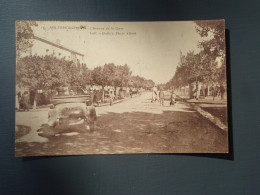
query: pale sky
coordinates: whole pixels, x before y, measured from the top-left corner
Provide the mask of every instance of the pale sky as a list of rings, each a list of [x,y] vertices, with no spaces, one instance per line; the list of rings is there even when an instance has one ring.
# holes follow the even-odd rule
[[[197,45],[202,39],[196,31],[194,22],[186,22],[37,22],[39,26],[34,28],[34,34],[54,42],[59,40],[60,44],[85,55],[84,60],[88,67],[92,69],[97,66],[101,66],[107,63],[113,63],[116,65],[122,65],[127,64],[130,68],[133,75],[139,75],[152,80],[156,83],[164,83],[169,81],[173,76],[179,61],[180,51],[184,54],[189,51],[199,52]],[[135,33],[127,35],[127,32]],[[125,33],[123,34],[116,34],[118,33]]]

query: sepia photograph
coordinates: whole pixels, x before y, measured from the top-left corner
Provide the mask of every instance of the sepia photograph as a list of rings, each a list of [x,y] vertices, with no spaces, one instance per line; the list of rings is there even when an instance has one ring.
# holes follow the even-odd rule
[[[201,20],[195,21],[126,22],[43,21],[16,21],[15,27],[16,45],[15,131],[15,157],[36,156],[78,155],[101,154],[176,153],[229,153],[228,140],[227,91],[226,68],[225,20]]]

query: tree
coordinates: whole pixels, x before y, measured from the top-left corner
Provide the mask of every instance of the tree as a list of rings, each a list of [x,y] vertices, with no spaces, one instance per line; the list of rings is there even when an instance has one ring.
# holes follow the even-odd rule
[[[87,68],[86,64],[82,64],[81,68],[80,69],[80,84],[83,88],[87,87],[85,86],[91,84],[93,83],[92,76],[92,72],[91,70]]]
[[[115,88],[115,89],[118,87],[127,86],[131,75],[130,68],[125,64],[124,66],[120,65],[115,66],[113,63],[109,63],[111,64],[105,64],[103,68],[103,76],[104,80],[108,86],[109,85],[116,87]]]
[[[36,22],[34,21],[16,21],[16,47],[17,55],[18,59],[21,55],[21,54],[26,52],[33,46],[32,42],[33,32],[32,27],[34,26],[38,26]]]
[[[144,78],[137,75],[138,76],[134,76],[131,78],[132,84],[132,86],[136,88],[140,88],[145,86],[145,79]]]
[[[149,89],[151,89],[155,84],[155,82],[150,79],[151,80],[145,80],[144,88]]]
[[[143,88],[148,89],[152,88],[155,84],[152,80],[148,80],[143,77],[141,77],[138,75],[134,76],[132,76],[129,81],[131,87],[138,88]]]
[[[96,67],[92,70],[91,78],[94,84],[101,85],[102,87],[103,89],[105,85],[105,79],[104,81],[105,76],[103,72],[103,68],[100,66]]]
[[[115,67],[114,63],[108,63],[110,64],[105,64],[103,67],[103,78],[107,86],[108,85],[113,86],[114,84],[116,72],[116,65]]]
[[[104,68],[100,66],[96,67],[92,70],[91,75],[92,82],[95,84],[103,86],[102,87],[102,102],[104,102],[104,88],[107,84],[108,80],[108,78],[105,72],[104,73]]]
[[[55,58],[57,57],[49,56],[42,57],[34,55],[36,56],[28,56],[21,58],[20,57],[17,61],[17,70],[16,74],[17,84],[21,86],[28,86],[29,88],[37,90],[38,89],[42,89],[46,90],[50,89],[54,89],[59,86],[64,85],[69,83],[70,81],[67,75],[66,68],[64,68],[68,66],[72,63],[63,59],[62,60]]]
[[[217,69],[216,73],[218,81],[222,81],[225,80],[226,76],[225,71],[226,73],[226,69],[225,65],[226,63],[225,59],[226,55],[225,46],[225,30],[224,21],[222,20],[214,20],[212,21],[197,21],[195,22],[197,26],[196,29],[200,36],[205,38],[206,37],[212,37],[208,40],[206,40],[199,42],[199,47],[203,49],[204,52],[210,60],[211,62],[216,61],[217,61],[221,64],[220,65]]]
[[[208,54],[214,58],[220,57],[224,57],[225,55],[225,30],[224,21],[222,20],[210,20],[206,21],[195,21],[196,25],[197,25],[196,29],[198,33],[199,33],[201,37],[211,37],[211,39],[199,42],[199,46]]]
[[[196,54],[192,51],[193,52],[189,52],[185,55],[184,56],[181,52],[180,55],[180,60],[178,65],[174,76],[173,77],[167,84],[168,87],[172,85],[177,88],[180,87],[184,86],[189,85],[190,89],[190,97],[192,94],[191,90],[192,88],[191,84],[194,82],[196,83],[196,90],[198,86],[198,82],[206,82],[208,83],[217,81],[218,77],[217,70],[217,63],[214,58],[212,58],[204,51],[199,52],[201,53]]]
[[[129,66],[125,64],[124,66],[118,65],[120,66],[116,66],[115,79],[114,77],[115,85],[119,87],[127,86],[129,82],[132,72],[131,73]]]

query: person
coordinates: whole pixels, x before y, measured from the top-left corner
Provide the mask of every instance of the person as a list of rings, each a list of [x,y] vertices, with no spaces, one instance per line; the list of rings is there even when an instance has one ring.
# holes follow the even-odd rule
[[[206,94],[205,96],[205,90],[206,86],[203,84],[201,87],[201,94],[205,99]]]
[[[75,94],[73,90],[71,89],[69,93],[71,95],[69,96],[74,96]]]
[[[212,84],[212,93],[213,99],[214,101],[216,96],[217,98],[218,89],[216,85],[214,84]]]
[[[196,100],[200,99],[199,98],[200,92],[198,88],[196,88],[196,93],[195,91],[196,95],[195,93],[196,96]]]
[[[173,105],[175,105],[176,101],[176,94],[173,92],[175,91],[173,91],[170,98],[170,106]]]
[[[208,96],[208,92],[209,94],[208,90],[208,86],[206,84],[205,89],[205,97]]]
[[[130,92],[130,96],[132,99],[132,89],[130,87],[129,94]]]
[[[198,100],[200,96],[200,87],[199,83],[196,83],[195,95],[195,99]]]
[[[216,86],[216,97],[220,96],[220,85],[218,83]]]
[[[101,94],[100,90],[97,90],[96,95],[97,106],[99,106],[99,105],[101,101]]]
[[[112,88],[109,90],[110,102],[110,107],[113,103],[114,97],[114,92]]]
[[[21,96],[21,92],[19,91],[16,95],[16,110],[19,111],[20,109]]]
[[[197,88],[194,84],[192,87],[194,89],[193,92],[193,99],[196,99],[197,97]]]
[[[153,102],[157,100],[157,88],[155,85],[152,90],[152,98],[151,102]]]
[[[220,88],[221,99],[225,99],[224,98],[225,89],[223,83],[221,83]]]
[[[159,100],[161,105],[163,106],[164,104],[164,93],[162,89],[160,89],[159,94]]]
[[[24,110],[25,111],[29,111],[29,96],[28,91],[25,91],[23,95],[22,96],[22,101],[24,108],[23,106]]]
[[[93,96],[93,105],[96,105],[97,103],[97,94],[96,89],[94,89]]]
[[[141,89],[137,89],[137,92],[140,97],[141,95]]]

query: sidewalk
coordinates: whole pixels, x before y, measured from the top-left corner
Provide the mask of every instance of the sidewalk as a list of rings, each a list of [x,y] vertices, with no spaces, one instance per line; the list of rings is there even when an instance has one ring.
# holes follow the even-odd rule
[[[120,99],[113,101],[112,105],[115,104],[125,101],[130,100],[128,99],[132,99],[130,97],[126,97],[128,98]],[[100,103],[99,106],[94,106],[97,107],[110,106],[110,102],[106,102],[108,103]],[[132,97],[134,98],[137,96]]]
[[[187,96],[177,95],[181,98],[184,99],[188,102],[190,103],[201,104],[216,104],[227,105],[227,98],[228,97],[224,96],[224,99],[220,99],[222,98],[218,96],[219,97],[215,97],[214,101],[212,96],[208,96],[203,99],[197,99],[199,100],[194,99],[190,99],[189,96]]]
[[[194,110],[195,110],[204,117],[206,118],[222,130],[226,132],[228,131],[228,127],[222,122],[221,122],[220,118],[217,117],[208,112],[205,108],[206,107],[211,107],[216,108],[220,106],[225,107],[227,107],[227,100],[225,96],[223,100],[222,101],[221,97],[216,97],[214,101],[212,97],[212,96],[207,97],[204,99],[197,99],[199,100],[194,99],[190,99],[188,98],[190,97],[186,96],[177,95],[177,97],[190,104]]]
[[[122,99],[114,100],[112,104],[112,105],[123,102],[124,101],[125,101],[136,98],[136,97],[140,97],[140,95],[136,94],[132,96],[132,99],[131,97],[127,97]],[[100,103],[99,106],[94,106],[97,107],[110,106],[110,102],[106,102],[108,103]],[[142,93],[142,96],[144,93],[146,92]]]
[[[17,110],[15,111],[18,112],[33,112],[44,111],[48,111],[50,108],[52,104],[47,104],[49,105],[45,105],[37,106],[36,109],[34,109],[30,108],[29,111]],[[126,101],[132,99],[136,97],[138,97],[138,95],[134,95],[131,99],[131,97],[127,97],[123,99],[119,99],[112,102],[114,103],[111,105],[117,104],[121,102]],[[106,102],[108,103],[100,103],[99,106],[95,105],[95,107],[97,107],[110,106],[110,102]]]

